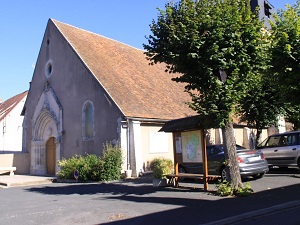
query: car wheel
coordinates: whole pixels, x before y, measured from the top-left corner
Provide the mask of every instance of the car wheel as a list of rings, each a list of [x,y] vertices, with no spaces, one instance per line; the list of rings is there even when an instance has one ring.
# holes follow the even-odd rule
[[[264,173],[262,173],[260,174],[252,175],[253,178],[256,179],[262,178],[264,175]]]
[[[299,156],[297,163],[298,165],[299,170],[300,168],[300,158]]]
[[[226,167],[222,167],[221,170],[221,179],[224,181],[228,180],[227,179],[227,172]]]

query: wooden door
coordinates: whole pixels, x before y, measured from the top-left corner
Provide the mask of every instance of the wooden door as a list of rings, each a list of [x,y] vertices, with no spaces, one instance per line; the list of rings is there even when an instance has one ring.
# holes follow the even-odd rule
[[[56,138],[52,137],[47,141],[46,146],[46,158],[47,174],[51,175],[55,175],[56,159],[56,148],[55,139]]]

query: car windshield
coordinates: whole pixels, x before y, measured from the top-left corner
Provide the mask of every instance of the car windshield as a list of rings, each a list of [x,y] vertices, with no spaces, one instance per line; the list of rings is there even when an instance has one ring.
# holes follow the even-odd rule
[[[261,147],[265,146],[268,139],[267,137],[266,139],[257,145],[258,148]]]
[[[280,146],[280,142],[281,138],[280,136],[270,136],[268,140],[265,142],[264,146],[268,147],[273,146]]]

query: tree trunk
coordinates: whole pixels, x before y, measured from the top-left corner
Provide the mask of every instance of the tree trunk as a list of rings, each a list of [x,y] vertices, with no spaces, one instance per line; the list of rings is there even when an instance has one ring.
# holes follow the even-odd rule
[[[234,135],[233,124],[229,123],[224,126],[226,127],[222,129],[223,137],[223,143],[224,147],[225,159],[228,164],[229,174],[228,181],[232,183],[234,189],[236,189],[240,187],[242,187],[242,183],[240,173],[236,150],[236,143]]]

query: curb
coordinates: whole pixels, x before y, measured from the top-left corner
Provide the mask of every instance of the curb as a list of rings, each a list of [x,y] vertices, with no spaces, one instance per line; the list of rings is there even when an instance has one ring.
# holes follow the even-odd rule
[[[43,178],[37,177],[32,177],[28,178],[28,176],[23,177],[18,175],[13,175],[15,176],[11,176],[6,179],[1,179],[0,183],[0,187],[2,188],[6,188],[24,186],[28,186],[37,185],[48,184],[52,183],[56,181],[56,178],[54,177],[41,177]]]
[[[235,223],[245,221],[253,218],[262,216],[273,213],[274,212],[280,210],[286,209],[290,209],[300,207],[300,200],[295,200],[297,201],[293,201],[286,203],[274,206],[260,210],[254,211],[236,216],[231,217],[208,223],[201,225],[222,225]]]
[[[0,185],[6,188],[12,187],[27,186],[38,185],[45,184],[49,184],[54,182],[50,180],[44,180],[42,181],[36,181],[20,182],[7,182],[9,183],[0,182]]]

